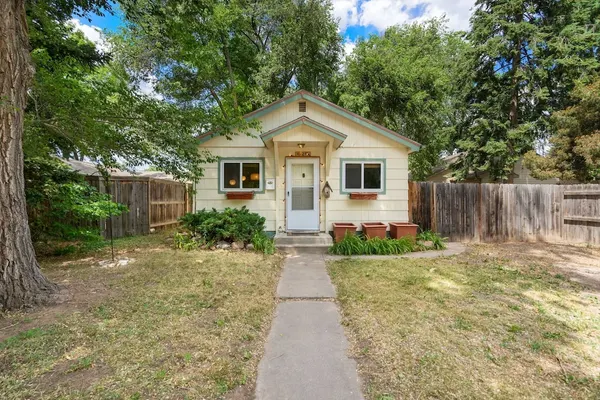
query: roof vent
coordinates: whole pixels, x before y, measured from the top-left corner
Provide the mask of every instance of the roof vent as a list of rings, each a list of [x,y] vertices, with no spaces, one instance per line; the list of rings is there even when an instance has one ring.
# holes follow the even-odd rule
[[[298,103],[299,105],[299,112],[303,112],[302,113],[306,112],[306,102],[304,101]]]

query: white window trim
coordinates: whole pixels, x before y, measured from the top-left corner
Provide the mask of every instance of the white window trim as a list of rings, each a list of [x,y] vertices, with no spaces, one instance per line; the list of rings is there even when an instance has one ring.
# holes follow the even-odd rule
[[[250,159],[223,159],[219,160],[219,168],[220,172],[219,181],[219,191],[224,193],[229,192],[262,192],[264,189],[264,179],[263,175],[264,167],[264,163],[262,159]],[[242,182],[240,177],[240,188],[225,188],[224,169],[224,163],[229,163],[233,164],[238,163],[240,168],[240,172],[239,176],[242,177],[243,176],[242,172],[243,164],[246,163],[259,164],[259,188],[242,188]]]
[[[385,174],[384,170],[385,168],[385,162],[378,160],[343,160],[342,163],[342,167],[341,176],[342,180],[341,184],[343,193],[383,193],[385,190]],[[364,164],[380,164],[380,189],[364,189]],[[361,185],[361,189],[350,188],[346,188],[346,164],[361,164],[361,180],[360,178]]]

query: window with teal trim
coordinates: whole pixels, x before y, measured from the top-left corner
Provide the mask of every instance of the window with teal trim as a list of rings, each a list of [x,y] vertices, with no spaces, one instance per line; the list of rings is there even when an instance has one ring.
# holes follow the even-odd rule
[[[220,162],[220,190],[224,192],[231,191],[263,191],[263,177],[261,176],[263,169],[262,160],[244,160],[222,159]]]
[[[367,160],[361,161],[349,161],[342,161],[342,187],[344,192],[382,192],[384,189],[384,163],[380,161],[371,161]]]

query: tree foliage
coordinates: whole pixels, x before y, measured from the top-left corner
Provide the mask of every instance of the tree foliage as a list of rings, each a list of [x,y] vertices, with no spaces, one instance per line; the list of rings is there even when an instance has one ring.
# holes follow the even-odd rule
[[[54,158],[38,158],[34,157],[25,160],[25,191],[28,208],[28,215],[33,241],[52,239],[72,240],[77,239],[97,239],[100,233],[98,221],[114,215],[118,215],[126,211],[126,207],[112,201],[110,195],[101,193],[95,188],[85,182],[82,176],[72,170],[63,162]]]
[[[302,88],[319,93],[336,70],[341,50],[341,39],[337,32],[337,25],[331,15],[331,3],[327,0],[252,0],[184,2],[172,0],[125,0],[121,3],[128,19],[128,25],[120,37],[115,38],[116,51],[121,61],[138,80],[153,78],[156,84],[156,90],[169,101],[192,110],[199,116],[198,131],[217,130],[226,135],[236,129],[243,132],[249,125],[240,117],[246,113],[295,89]]]
[[[33,3],[28,11],[30,32],[31,54],[36,71],[31,89],[28,93],[28,107],[26,117],[24,143],[26,156],[41,156],[54,154],[69,158],[94,160],[104,171],[107,167],[123,166],[129,168],[149,164],[180,178],[194,179],[201,176],[201,164],[207,160],[207,154],[198,153],[195,139],[199,116],[190,110],[139,93],[130,83],[129,76],[123,66],[110,61],[110,54],[102,53],[66,20],[70,15],[55,16],[37,3]]]
[[[373,36],[359,42],[351,55],[347,58],[342,76],[336,86],[335,99],[343,106],[425,145],[422,150],[410,157],[410,168],[414,179],[423,179],[438,162],[440,152],[451,148],[450,137],[464,117],[465,108],[459,103],[466,84],[460,79],[463,68],[467,46],[458,33],[449,32],[445,26],[445,21],[434,19],[425,23],[388,28],[382,36]]]
[[[572,97],[576,104],[564,110],[556,112],[551,118],[558,130],[550,139],[551,148],[546,156],[541,156],[532,151],[526,154],[525,159],[526,166],[532,170],[532,175],[539,179],[547,179],[555,177],[565,180],[576,180],[582,182],[600,181],[600,78],[596,78],[594,82],[588,85],[577,87],[574,91]]]
[[[568,94],[578,80],[584,79],[599,68],[597,45],[600,41],[600,30],[594,27],[600,13],[600,6],[596,0],[573,1],[487,0],[478,0],[471,21],[471,30],[467,37],[473,48],[469,70],[473,71],[471,90],[465,101],[470,105],[465,128],[454,140],[458,149],[465,152],[457,172],[458,179],[470,173],[489,172],[492,177],[499,180],[507,179],[515,162],[527,151],[532,149],[538,140],[546,137],[553,132],[549,117],[553,112],[568,106],[570,100]]]

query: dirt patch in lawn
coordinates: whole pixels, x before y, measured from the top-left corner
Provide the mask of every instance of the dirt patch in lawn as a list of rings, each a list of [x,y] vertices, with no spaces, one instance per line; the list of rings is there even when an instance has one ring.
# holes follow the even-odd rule
[[[556,268],[558,273],[563,273],[572,280],[581,284],[592,291],[600,292],[600,248],[596,247],[562,245],[542,243],[508,243],[501,246],[493,245],[478,245],[478,251],[486,253],[490,256],[495,257],[506,257],[518,263],[525,265],[532,262],[541,263],[551,268]]]
[[[598,249],[542,244],[472,245],[464,255],[436,259],[366,260],[343,260],[328,263],[329,271],[337,288],[345,327],[365,385],[364,392],[369,399],[463,398],[522,399],[555,398],[596,399],[600,393],[600,302],[594,279],[574,282],[584,270],[597,271]]]
[[[257,366],[260,360],[275,304],[274,295],[282,259],[251,252],[201,251],[182,252],[171,249],[151,240],[148,246],[136,241],[135,245],[117,248],[117,257],[127,257],[136,261],[126,265],[107,268],[98,263],[111,255],[105,251],[87,257],[52,258],[42,260],[43,272],[70,292],[70,298],[61,305],[2,315],[0,322],[0,398],[72,399],[137,398],[252,398]]]

